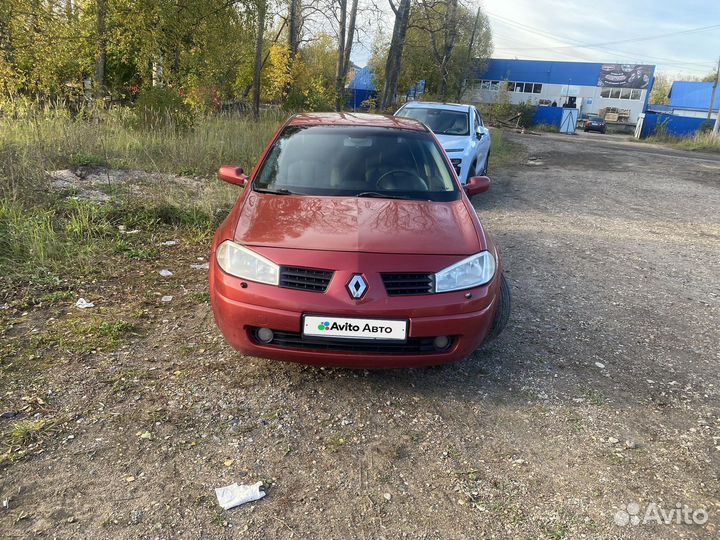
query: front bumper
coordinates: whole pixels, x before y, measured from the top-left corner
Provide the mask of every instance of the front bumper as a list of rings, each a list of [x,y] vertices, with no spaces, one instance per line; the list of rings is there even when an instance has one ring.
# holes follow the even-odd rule
[[[245,355],[310,364],[355,368],[383,368],[416,367],[454,362],[466,357],[481,345],[490,331],[497,306],[500,268],[491,283],[478,288],[455,292],[416,296],[390,297],[386,295],[379,273],[383,271],[381,259],[388,260],[386,256],[369,255],[376,260],[377,272],[362,272],[368,283],[368,292],[360,302],[349,297],[345,285],[356,271],[338,269],[326,293],[308,292],[249,282],[224,273],[212,259],[210,275],[212,306],[216,321],[228,343]],[[332,341],[315,338],[302,341],[302,315],[319,315],[382,319],[401,319],[409,321],[407,346],[400,346],[392,351],[382,346],[373,347],[367,342],[342,341],[342,347],[334,347]],[[277,340],[265,345],[254,336],[258,328],[269,328],[278,336]],[[437,335],[451,337],[451,345],[440,351],[428,346]]]

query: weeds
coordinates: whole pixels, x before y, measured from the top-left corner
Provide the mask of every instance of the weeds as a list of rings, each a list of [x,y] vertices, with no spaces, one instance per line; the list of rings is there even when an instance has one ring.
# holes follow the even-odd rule
[[[100,335],[108,337],[113,340],[117,340],[127,333],[132,332],[134,328],[134,325],[124,320],[119,320],[112,322],[104,322],[99,326],[98,331]]]
[[[667,130],[663,130],[660,127],[654,136],[638,140],[644,142],[658,144],[665,144],[678,149],[692,151],[720,152],[720,136],[709,132],[701,132],[692,137],[674,137],[667,134]]]
[[[0,466],[16,462],[25,457],[31,448],[59,429],[59,421],[41,418],[36,420],[24,420],[14,423],[9,432],[3,434],[0,444]]]
[[[489,170],[491,175],[496,168],[519,162],[521,157],[524,153],[522,147],[516,143],[509,141],[502,130],[496,129],[491,129],[492,139],[492,144],[490,156],[490,165]]]

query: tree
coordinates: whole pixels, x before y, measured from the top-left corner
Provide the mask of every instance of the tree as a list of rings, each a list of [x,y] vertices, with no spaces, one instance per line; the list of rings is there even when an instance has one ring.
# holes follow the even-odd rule
[[[652,104],[665,105],[669,104],[669,95],[672,83],[669,76],[664,73],[656,73],[654,79],[652,88],[648,102]]]
[[[336,69],[335,92],[336,96],[335,109],[338,111],[342,110],[344,103],[346,81],[349,65],[349,60],[354,39],[356,18],[358,7],[358,0],[352,0],[352,3],[348,20],[348,0],[337,0],[339,10],[337,18],[338,24],[338,45]]]
[[[401,0],[396,8],[392,0],[389,1],[390,6],[395,14],[395,19],[392,36],[385,65],[383,89],[381,97],[380,108],[385,109],[389,108],[394,102],[397,93],[398,81],[401,72],[403,49],[410,18],[411,4],[411,0]]]
[[[259,118],[260,95],[261,89],[262,57],[266,10],[267,8],[267,0],[257,0],[256,6],[257,10],[256,36],[255,49],[253,87],[253,112],[255,119]]]
[[[290,56],[290,61],[294,60],[300,45],[302,21],[302,5],[301,0],[290,0],[288,14],[288,48]]]
[[[445,102],[449,75],[449,67],[458,32],[458,21],[457,17],[458,5],[458,0],[447,0],[445,7],[445,11],[444,24],[442,29],[443,35],[443,40],[442,55],[438,54],[437,49],[434,45],[434,51],[439,61],[440,67],[440,81],[438,89],[438,96],[441,101]],[[435,44],[434,34],[431,34],[432,38],[431,43]]]
[[[97,11],[96,18],[96,47],[97,47],[95,59],[95,98],[102,98],[105,90],[105,70],[107,55],[106,32],[107,0],[96,0],[96,7]]]
[[[441,99],[461,93],[463,81],[469,78],[471,70],[478,70],[490,55],[492,48],[492,37],[488,20],[484,13],[471,12],[461,4],[457,4],[455,16],[447,14],[449,0],[420,0],[411,7],[408,26],[404,39],[400,69],[394,69],[386,63],[392,53],[392,42],[374,50],[370,62],[383,89],[392,82],[388,80],[393,76],[398,76],[397,88],[408,89],[421,80],[426,80],[426,93]],[[382,104],[386,106],[392,104],[392,98],[388,89],[387,101],[383,98]],[[454,20],[454,30],[448,29],[448,25]],[[452,48],[446,40],[453,41]]]

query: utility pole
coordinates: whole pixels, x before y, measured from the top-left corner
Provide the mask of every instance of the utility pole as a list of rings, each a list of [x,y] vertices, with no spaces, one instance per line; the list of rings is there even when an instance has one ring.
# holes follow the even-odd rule
[[[713,89],[709,108],[708,119],[709,121],[712,110],[718,85],[720,82],[720,57],[718,60],[718,65],[715,82],[713,86]],[[719,131],[720,125],[720,108],[719,106],[712,132],[714,136],[717,136]]]
[[[710,121],[712,115],[714,102],[718,85],[720,82],[720,59],[719,57],[718,62],[716,77],[713,85],[710,102],[707,115],[707,120]]]

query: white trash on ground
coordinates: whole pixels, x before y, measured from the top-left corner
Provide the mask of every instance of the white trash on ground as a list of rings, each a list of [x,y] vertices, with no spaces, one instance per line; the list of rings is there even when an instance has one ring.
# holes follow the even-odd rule
[[[227,510],[240,505],[258,500],[264,497],[267,494],[261,490],[262,482],[258,482],[252,485],[239,485],[236,483],[215,489],[218,502],[223,509]]]
[[[173,240],[168,240],[170,241],[161,242],[160,245],[163,246],[173,246],[177,244],[177,241]]]
[[[79,298],[75,305],[77,308],[82,309],[92,308],[95,307],[94,303],[90,302],[83,298]]]
[[[164,269],[159,271],[160,276],[165,277],[169,277],[173,276],[173,273],[170,271],[166,269]]]
[[[172,301],[174,297],[171,295],[165,295],[167,296],[162,296],[161,301],[164,302],[170,302]]]
[[[192,264],[189,266],[193,269],[198,270],[205,270],[209,269],[209,264],[210,263],[206,262],[204,263],[196,264]]]

